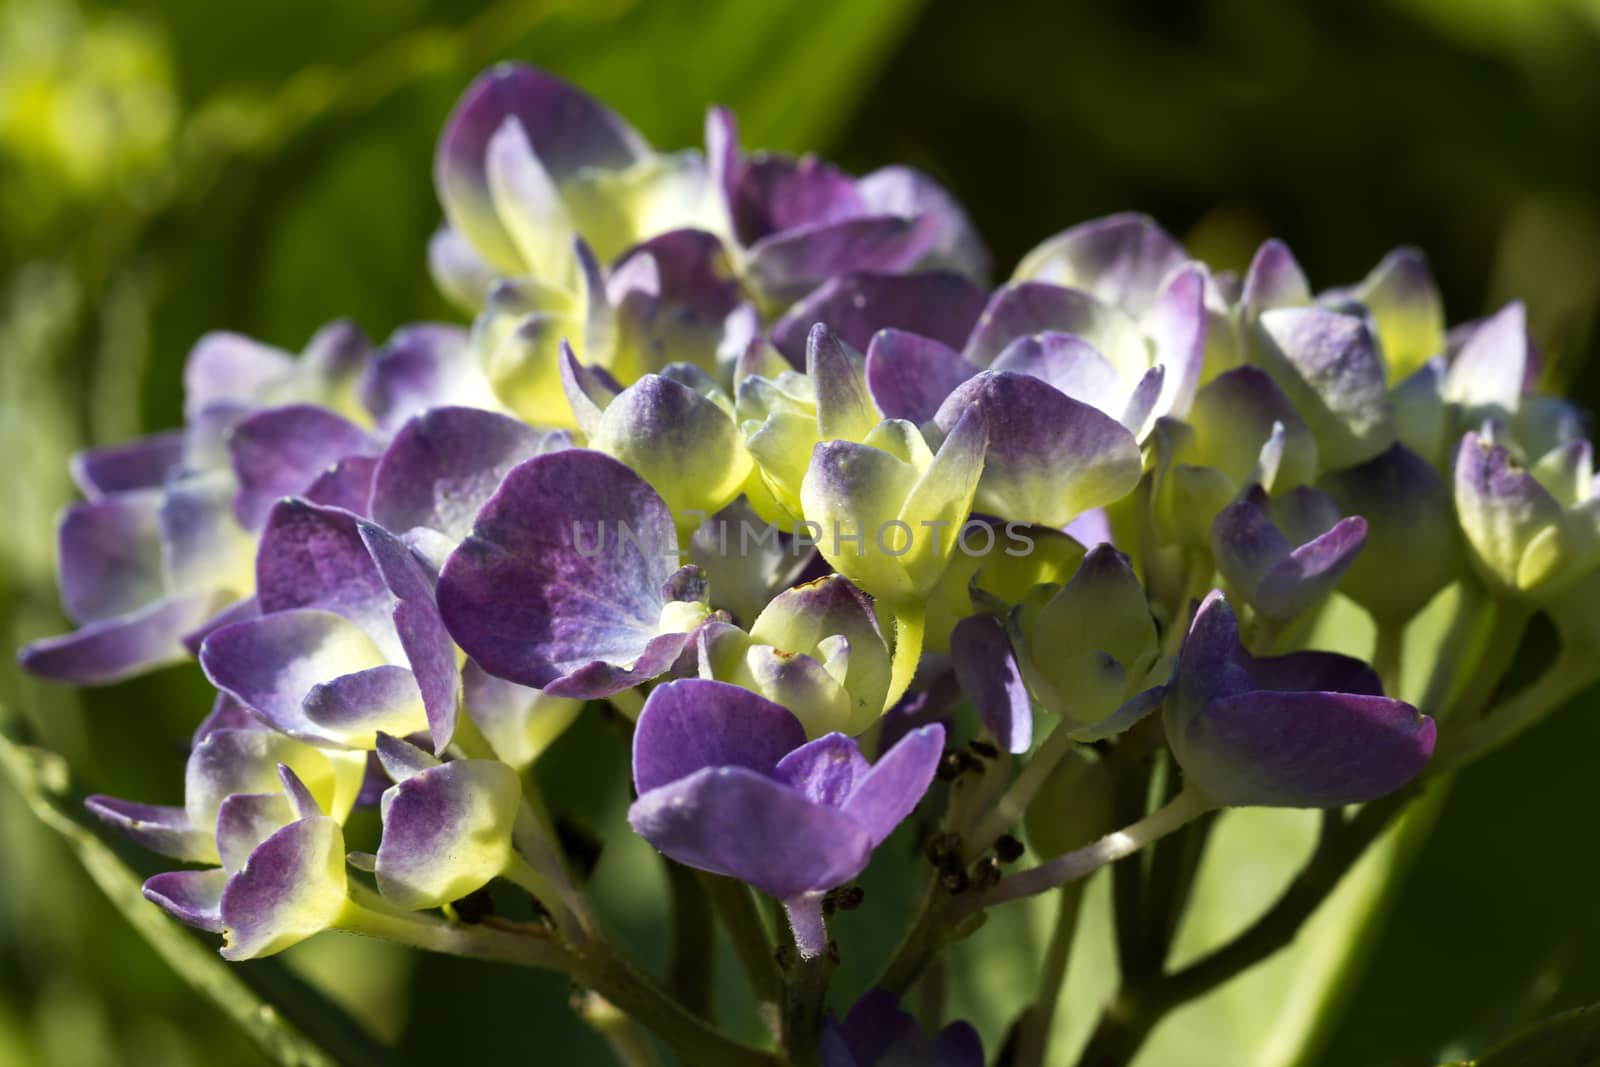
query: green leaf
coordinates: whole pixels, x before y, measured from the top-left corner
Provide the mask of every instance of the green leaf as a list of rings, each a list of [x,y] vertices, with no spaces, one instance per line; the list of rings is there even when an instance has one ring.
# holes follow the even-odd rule
[[[1590,1067],[1600,1061],[1600,1005],[1589,1005],[1536,1023],[1495,1046],[1482,1056],[1470,1062],[1470,1067]]]
[[[333,1055],[259,996],[238,968],[229,965],[143,897],[141,880],[116,854],[73,815],[69,800],[70,776],[64,760],[47,750],[21,745],[0,734],[0,774],[11,782],[40,821],[61,835],[96,885],[160,956],[197,991],[213,1002],[257,1044],[267,1057],[283,1067],[325,1067],[392,1062],[387,1053],[364,1039],[361,1029],[330,1004],[309,1004],[306,998],[316,996],[281,967],[252,965],[252,977],[269,988],[273,1001],[283,1007],[293,1002],[302,1018],[315,1010],[333,1014],[326,1029],[338,1042],[337,1055]]]

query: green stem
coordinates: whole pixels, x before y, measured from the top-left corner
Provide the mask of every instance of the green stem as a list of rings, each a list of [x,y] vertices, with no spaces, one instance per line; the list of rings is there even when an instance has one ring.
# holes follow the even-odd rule
[[[733,879],[699,871],[698,879],[713,911],[727,934],[756,1001],[757,1012],[766,1027],[776,1038],[781,1032],[782,977],[778,969],[773,941],[748,887]]]
[[[558,885],[527,861],[521,852],[513,850],[502,876],[533,896],[549,914],[553,923],[571,943],[580,946],[587,940],[587,927],[573,907],[574,893],[571,888]]]
[[[924,642],[926,621],[925,608],[920,602],[893,605],[894,638],[895,642],[891,666],[890,684],[884,707],[885,712],[896,704],[909,688],[919,663]]]
[[[521,924],[456,924],[394,909],[369,889],[352,883],[352,896],[337,926],[421,949],[457,956],[500,961],[565,972],[661,1038],[686,1061],[728,1067],[783,1067],[781,1060],[770,1054],[732,1040],[686,1009],[599,940],[591,941],[581,952],[550,939],[546,927]]]
[[[1067,722],[1061,721],[1050,733],[1005,792],[993,804],[983,806],[979,821],[970,834],[964,836],[964,851],[969,860],[976,859],[1021,819],[1027,808],[1054,770],[1071,750],[1072,742]],[[999,767],[991,769],[990,773],[999,773]]]
[[[1036,988],[1037,999],[1026,1011],[1020,1025],[1013,1067],[1042,1067],[1046,1062],[1056,1011],[1070,958],[1081,906],[1083,887],[1081,883],[1062,887],[1059,891],[1056,922],[1042,964]]]
[[[1381,681],[1385,695],[1400,698],[1403,680],[1403,651],[1405,631],[1405,624],[1391,619],[1376,620],[1375,644],[1371,664]]]
[[[828,952],[799,959],[789,969],[785,986],[783,1040],[787,1062],[794,1067],[818,1067],[820,1060],[819,1040],[824,1016],[827,989],[835,964]]]
[[[596,990],[619,1009],[645,1026],[673,1048],[685,1062],[730,1067],[783,1067],[782,1061],[772,1054],[735,1041],[685,1009],[669,995],[604,946],[597,943],[580,960],[573,972],[574,979]]]
[[[597,992],[587,991],[573,995],[572,1006],[574,1013],[606,1042],[621,1067],[660,1067],[661,1062],[642,1027]]]
[[[1233,940],[1171,974],[1159,973],[1125,987],[1108,1003],[1079,1060],[1078,1067],[1122,1067],[1132,1061],[1151,1032],[1175,1008],[1203,996],[1287,946],[1308,919],[1378,836],[1385,831],[1418,793],[1418,787],[1412,786],[1367,804],[1347,822],[1335,811],[1325,812],[1322,831],[1312,857],[1274,904]]]
[[[1148,845],[1205,813],[1216,809],[1216,804],[1191,786],[1183,790],[1169,803],[1150,815],[1089,845],[1023,872],[1006,877],[982,898],[982,906],[988,906],[1037,894],[1081,879],[1108,864],[1138,852]]]
[[[416,913],[397,911],[369,891],[352,884],[352,896],[336,923],[338,928],[441,954],[492,960],[551,970],[564,971],[570,969],[572,958],[563,948],[548,938],[511,934],[487,926],[445,922]]]
[[[1429,774],[1443,774],[1476,761],[1521,735],[1589,685],[1600,673],[1592,659],[1582,654],[1563,652],[1536,680],[1482,718],[1469,722],[1457,722],[1458,730],[1445,736],[1429,767]]]
[[[693,871],[663,857],[669,893],[670,932],[666,976],[667,986],[687,1009],[702,1017],[714,1020],[715,926],[710,903]]]

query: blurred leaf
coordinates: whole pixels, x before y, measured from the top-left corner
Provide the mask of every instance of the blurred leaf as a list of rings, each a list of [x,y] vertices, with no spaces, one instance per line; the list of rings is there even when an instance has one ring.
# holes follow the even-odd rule
[[[1591,1005],[1537,1023],[1495,1046],[1481,1057],[1470,1062],[1470,1067],[1590,1067],[1600,1061],[1600,1005]]]
[[[330,1067],[387,1062],[382,1049],[363,1047],[360,1028],[342,1018],[329,1030],[342,1036],[337,1059],[309,1039],[303,1031],[281,1015],[278,1006],[309,1014],[325,1006],[305,1002],[309,991],[279,977],[270,982],[269,1005],[234,970],[143,897],[140,878],[68,811],[66,799],[70,778],[64,760],[45,750],[19,745],[0,734],[0,769],[40,820],[63,837],[101,891],[168,964],[201,993],[222,1009],[273,1061],[286,1067]]]

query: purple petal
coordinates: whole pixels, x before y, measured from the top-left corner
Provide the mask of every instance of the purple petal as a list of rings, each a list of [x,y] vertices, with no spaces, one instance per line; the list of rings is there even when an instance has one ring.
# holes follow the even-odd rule
[[[642,370],[658,370],[674,362],[688,362],[711,371],[730,328],[729,320],[744,303],[744,296],[721,239],[704,231],[683,229],[666,232],[633,247],[613,268],[599,306],[614,307],[617,324],[628,344],[645,358]],[[597,351],[594,341],[589,341],[589,351]]]
[[[1145,328],[1153,344],[1156,361],[1166,369],[1160,400],[1155,409],[1162,414],[1183,415],[1187,412],[1200,381],[1207,339],[1207,317],[1205,305],[1205,272],[1199,265],[1193,265],[1172,276],[1161,289],[1145,320]]]
[[[184,456],[185,434],[181,429],[156,433],[127,443],[83,450],[70,457],[70,470],[75,484],[90,498],[132,490],[160,487],[169,473],[179,465]]]
[[[908,733],[859,779],[842,809],[865,830],[873,848],[881,843],[920,802],[932,781],[943,753],[945,734],[942,725],[932,724]]]
[[[255,848],[272,835],[295,819],[295,812],[283,792],[268,793],[235,793],[224,798],[217,815],[214,852],[220,855],[223,869],[231,874],[242,868]]]
[[[1255,594],[1255,606],[1264,616],[1285,620],[1293,618],[1317,603],[1335,588],[1366,542],[1367,524],[1360,516],[1343,518],[1326,533],[1296,548],[1263,579]]]
[[[214,332],[201,337],[190,350],[184,369],[185,411],[191,418],[204,409],[219,404],[252,404],[274,384],[293,373],[296,361],[287,353],[238,333]]]
[[[1376,696],[1321,692],[1280,692],[1256,691],[1213,700],[1188,724],[1175,747],[1186,775],[1213,799],[1225,805],[1327,808],[1368,801],[1397,789],[1419,773],[1433,751],[1436,731],[1434,721],[1402,701]]]
[[[645,793],[631,806],[628,819],[633,829],[664,854],[685,865],[742,880],[782,900],[831,888],[855,878],[868,864],[873,844],[867,830],[845,811],[809,801],[798,791],[744,767],[709,767]]]
[[[639,717],[633,739],[633,770],[636,789],[643,794],[705,768],[735,766],[770,776],[786,754],[807,743],[802,725],[787,709],[739,686],[701,679],[681,679],[656,687]]]
[[[395,332],[367,367],[359,387],[363,403],[372,412],[379,430],[392,434],[411,418],[431,409],[451,405],[486,407],[495,402],[481,371],[467,331],[459,327],[428,323],[403,327]],[[473,310],[481,310],[485,301],[478,301]]]
[[[993,294],[978,320],[964,351],[965,358],[979,367],[991,366],[1014,340],[1031,335],[1052,332],[1094,337],[1111,310],[1091,293],[1036,281],[1025,281],[1005,285]]]
[[[397,533],[420,527],[438,530],[456,540],[465,538],[479,509],[491,497],[509,471],[528,458],[570,441],[568,435],[543,433],[516,419],[476,408],[441,407],[411,418],[398,432],[380,459],[373,490],[372,517],[379,525]]]
[[[203,870],[185,870],[161,873],[150,878],[143,885],[143,896],[176,919],[190,926],[213,933],[221,933],[223,927],[220,911],[220,902],[228,876],[220,867]]]
[[[469,894],[502,873],[511,855],[511,827],[521,796],[520,780],[513,768],[493,760],[468,759],[422,769],[401,781],[386,797],[383,832],[374,870],[380,891],[401,908],[435,907]]]
[[[1303,306],[1311,303],[1312,297],[1309,284],[1301,268],[1286,244],[1274,237],[1263,243],[1254,256],[1245,278],[1240,300],[1247,318],[1252,320],[1262,312],[1276,308]]]
[[[1089,405],[1106,414],[1119,419],[1130,402],[1130,391],[1122,376],[1109,360],[1089,343],[1076,335],[1054,331],[1018,337],[991,364],[991,370],[1030,375],[1048,383],[1065,395]]]
[[[191,747],[198,747],[214,732],[221,730],[258,730],[266,728],[264,723],[241,703],[227,694],[219,692],[214,699],[211,711],[196,729],[191,739]]]
[[[282,793],[279,765],[291,765],[332,800],[339,789],[337,771],[324,752],[258,724],[248,729],[218,728],[192,750],[185,768],[185,809],[195,828],[214,828],[224,799],[233,794]]]
[[[867,213],[853,179],[829,164],[812,156],[797,159],[780,156],[764,156],[742,162],[730,176],[730,207],[736,237],[742,244],[751,245],[770,235],[807,226],[847,220]]]
[[[1281,308],[1263,313],[1257,331],[1260,362],[1289,398],[1313,432],[1323,466],[1335,470],[1367,461],[1388,448],[1395,440],[1393,410],[1387,394],[1386,372],[1373,335],[1363,319],[1317,308]]]
[[[449,226],[442,226],[430,236],[427,251],[429,272],[442,294],[464,312],[474,315],[483,308],[495,279],[494,269],[476,251],[467,239]]]
[[[343,840],[338,824],[328,817],[302,819],[274,833],[251,854],[245,866],[227,882],[219,904],[225,941],[222,954],[230,960],[248,959],[273,954],[332,926],[346,905]]]
[[[949,731],[952,727],[951,709],[960,701],[962,694],[952,671],[944,671],[936,676],[925,691],[909,693],[883,715],[879,735],[876,755],[880,758],[909,733],[922,726],[935,723]]]
[[[30,643],[21,649],[18,660],[25,669],[40,677],[81,685],[107,685],[153,668],[186,660],[190,654],[183,641],[184,635],[207,621],[216,609],[218,599],[209,592],[163,599],[127,616],[96,622],[71,633]]]
[[[977,405],[989,421],[989,444],[974,507],[1006,518],[1060,527],[1085,510],[1118,501],[1135,487],[1141,472],[1140,450],[1132,434],[1114,419],[1030,376],[988,371],[962,385],[942,404],[935,421],[948,433],[970,406]]]
[[[1514,464],[1506,448],[1474,433],[1466,434],[1459,448],[1455,466],[1455,501],[1460,523],[1475,557],[1500,583],[1518,585],[1519,569],[1528,545],[1540,532],[1561,521],[1562,510],[1558,501],[1530,473]]]
[[[1187,716],[1197,714],[1199,709],[1213,699],[1248,691],[1260,687],[1250,670],[1250,661],[1241,644],[1236,616],[1221,591],[1213,591],[1202,602],[1191,623],[1181,649],[1175,698],[1168,710]]]
[[[1259,658],[1241,656],[1241,661],[1246,663],[1254,689],[1277,691],[1321,691],[1349,693],[1370,696],[1383,696],[1382,684],[1376,672],[1361,660],[1340,654],[1309,650],[1278,656]]]
[[[381,664],[378,651],[351,622],[338,615],[315,609],[298,609],[275,613],[224,627],[209,636],[201,649],[200,662],[211,682],[244,704],[272,726],[285,734],[328,738],[326,733],[307,715],[303,704],[314,686]]]
[[[418,685],[411,671],[399,666],[385,664],[351,672],[311,686],[303,696],[302,709],[306,720],[329,736],[361,746],[378,731],[408,733],[422,724]]]
[[[315,377],[324,382],[346,382],[365,368],[373,353],[373,346],[359,326],[349,319],[338,319],[321,326],[307,343],[300,357],[300,365],[311,371]]]
[[[1512,302],[1474,328],[1451,363],[1444,386],[1445,397],[1467,409],[1468,417],[1476,421],[1485,418],[1505,418],[1517,410],[1534,360],[1529,341],[1525,306],[1520,302]]]
[[[866,380],[873,402],[885,418],[901,418],[920,425],[933,419],[945,398],[960,385],[978,373],[978,368],[967,362],[954,348],[923,336],[896,329],[885,329],[871,337],[866,356]]]
[[[256,598],[252,596],[234,600],[223,605],[196,627],[189,629],[182,637],[182,643],[191,655],[197,656],[206,637],[216,630],[233,623],[259,617],[261,613]]]
[[[486,159],[489,141],[510,118],[519,123],[543,167],[558,184],[586,168],[621,169],[648,155],[649,148],[620,117],[565,81],[522,64],[502,63],[479,76],[463,95],[447,121],[436,150],[434,173],[436,187],[451,225],[471,239],[477,249],[498,265],[515,264],[521,260],[507,235],[497,225],[490,210]]]
[[[950,639],[953,666],[964,693],[972,700],[989,732],[1007,752],[1024,753],[1032,744],[1032,708],[1009,639],[1002,624],[990,616],[978,615],[961,620],[955,627]]]
[[[367,456],[352,456],[340,460],[317,477],[304,491],[303,498],[314,504],[341,509],[360,516],[368,515],[374,476],[378,460]]]
[[[776,780],[797,790],[812,802],[841,809],[856,786],[871,768],[854,740],[836,731],[796,748],[778,762],[772,773]]]
[[[685,634],[657,635],[664,603],[663,587],[675,569],[675,535],[669,511],[651,487],[624,465],[596,451],[570,450],[532,458],[510,472],[480,513],[472,535],[450,556],[439,581],[439,606],[455,642],[492,674],[562,695],[595,696],[627,688],[664,670],[683,648]],[[569,675],[579,693],[557,684]]]
[[[1150,306],[1162,282],[1188,258],[1182,247],[1148,216],[1130,211],[1082,223],[1048,240],[1027,256],[1017,270],[1017,277],[1036,278],[1059,285],[1085,289],[1107,303],[1138,313]]]
[[[164,592],[159,519],[161,496],[157,491],[136,491],[70,505],[62,514],[57,529],[60,592],[66,614],[76,622],[87,623],[123,616],[160,599]]]
[[[237,596],[248,594],[257,540],[239,524],[233,513],[234,481],[226,471],[215,470],[170,480],[160,504],[159,519],[163,563],[169,588],[177,590],[221,589]]]
[[[391,593],[398,599],[393,614],[395,628],[422,697],[436,751],[441,753],[454,734],[461,682],[454,643],[444,625],[437,603],[433,581],[408,548],[380,526],[364,522],[360,528],[361,536]]]
[[[934,264],[954,269],[980,283],[990,275],[991,261],[988,251],[966,213],[952,195],[929,176],[913,168],[902,166],[887,166],[864,176],[856,182],[856,189],[869,213],[886,213],[905,217],[932,216],[935,221],[935,239],[927,255]]]
[[[342,615],[362,628],[386,652],[399,652],[391,617],[393,598],[360,533],[361,520],[347,511],[321,507],[295,499],[285,499],[272,507],[263,530],[256,565],[257,600],[264,615],[301,608],[316,608]]]
[[[932,227],[915,220],[880,215],[853,217],[834,222],[822,222],[780,232],[760,240],[749,249],[747,263],[752,282],[771,300],[792,300],[800,297],[829,278],[852,272],[891,272],[909,269],[927,249],[934,234]]]
[[[895,329],[929,338],[952,348],[962,346],[984,308],[985,294],[963,275],[945,272],[921,272],[912,274],[856,273],[832,278],[799,301],[772,326],[771,337],[778,350],[794,361],[802,357],[808,332],[815,323],[824,323],[856,349],[865,349],[880,330]]]
[[[958,1021],[943,1028],[934,1038],[930,1067],[983,1067],[985,1060],[980,1034],[972,1025],[964,1021]]]
[[[185,808],[143,804],[103,795],[93,795],[84,799],[85,807],[100,820],[148,850],[182,861],[198,863],[215,863],[218,856],[211,835],[191,823]]]
[[[804,348],[806,371],[816,390],[816,415],[819,434],[824,439],[861,440],[879,420],[867,394],[861,372],[861,357],[853,349],[847,349],[836,334],[825,324],[819,322],[810,328]]]
[[[322,472],[349,455],[377,455],[380,446],[359,427],[329,410],[309,405],[295,405],[264,410],[247,417],[234,427],[227,447],[240,485],[234,511],[246,529],[258,528],[277,499],[303,492]]]

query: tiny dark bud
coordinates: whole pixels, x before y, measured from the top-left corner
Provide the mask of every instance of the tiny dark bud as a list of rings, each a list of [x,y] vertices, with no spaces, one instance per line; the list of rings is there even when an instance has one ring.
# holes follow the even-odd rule
[[[980,862],[977,867],[972,882],[973,886],[977,891],[981,892],[991,888],[1001,880],[1002,874],[999,861],[991,857]]]
[[[486,886],[452,902],[451,907],[459,922],[466,924],[477,924],[494,914],[494,906],[492,897]]]
[[[780,969],[787,971],[795,965],[795,948],[791,945],[785,944],[779,946],[774,954],[774,959]]]
[[[1025,850],[1024,845],[1015,837],[1007,833],[997,840],[995,844],[995,852],[1000,862],[1008,864],[1013,863],[1022,857]]]
[[[968,889],[970,881],[964,869],[948,870],[941,874],[940,883],[947,893],[954,895],[959,895]]]
[[[955,780],[961,773],[963,769],[962,759],[963,753],[952,751],[944,754],[938,765],[936,773],[939,780],[949,782]]]
[[[936,866],[942,865],[952,855],[959,855],[961,844],[958,836],[949,832],[940,832],[929,839],[926,849],[926,856],[929,862]]]
[[[852,885],[843,887],[835,891],[837,895],[835,903],[839,910],[852,911],[860,907],[864,900],[864,890],[861,886]]]
[[[999,757],[999,750],[994,744],[978,739],[972,739],[968,744],[969,748],[980,757],[992,760]]]

